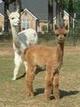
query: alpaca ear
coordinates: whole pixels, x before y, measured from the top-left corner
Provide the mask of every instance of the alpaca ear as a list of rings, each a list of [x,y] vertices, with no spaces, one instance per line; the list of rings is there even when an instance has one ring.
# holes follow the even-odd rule
[[[59,29],[58,28],[58,25],[55,25],[55,30]]]
[[[10,11],[8,9],[7,11],[7,15],[9,16],[10,15]]]
[[[65,27],[66,31],[67,30],[69,29],[67,24]]]
[[[58,27],[59,29],[58,25],[54,25],[54,33],[57,34],[58,34]]]
[[[65,32],[68,33],[69,33],[69,27],[68,23],[65,27]]]
[[[20,13],[19,12],[19,9],[18,7],[16,12]]]

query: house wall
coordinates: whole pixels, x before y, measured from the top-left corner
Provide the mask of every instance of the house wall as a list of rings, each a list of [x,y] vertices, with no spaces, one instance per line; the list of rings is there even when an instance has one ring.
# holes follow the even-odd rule
[[[21,16],[21,20],[25,19],[23,18],[26,17],[25,20],[27,20],[29,25],[28,24],[29,28],[34,28],[32,29],[36,30],[36,21],[34,17],[27,11],[24,11]],[[25,15],[25,13],[26,13],[26,14]]]
[[[48,22],[45,20],[43,20],[39,22],[39,32],[42,32],[43,33],[48,31]]]
[[[0,32],[3,31],[4,25],[4,16],[0,15]]]
[[[40,21],[39,24],[39,29],[38,27],[39,30],[38,31],[43,33],[48,31],[48,21],[44,20],[42,21]],[[67,24],[69,28],[69,15],[65,14],[64,15],[64,22],[66,26]],[[57,17],[53,18],[53,29],[54,31],[54,26],[56,23],[56,18]],[[46,27],[46,28],[45,29],[45,27]]]

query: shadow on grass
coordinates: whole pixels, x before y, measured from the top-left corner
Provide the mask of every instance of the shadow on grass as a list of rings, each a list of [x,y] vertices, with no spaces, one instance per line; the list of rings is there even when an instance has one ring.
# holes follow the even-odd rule
[[[45,67],[37,67],[35,74],[37,75],[40,71],[41,72],[45,70]],[[17,76],[17,80],[18,80],[25,77],[26,73],[26,71],[24,74],[18,77]]]
[[[79,93],[79,91],[72,91],[60,90],[60,97],[62,98],[66,96],[68,96],[75,95]]]
[[[25,73],[19,77],[17,77],[17,81],[18,80],[25,77],[26,73]]]
[[[62,98],[66,96],[68,96],[75,95],[79,93],[79,91],[70,91],[60,90],[60,98]],[[37,90],[36,88],[35,96],[41,94],[45,93],[44,92],[44,88],[38,88]]]
[[[36,88],[35,95],[35,96],[41,94],[45,93],[44,92],[44,88],[38,88],[37,90]]]

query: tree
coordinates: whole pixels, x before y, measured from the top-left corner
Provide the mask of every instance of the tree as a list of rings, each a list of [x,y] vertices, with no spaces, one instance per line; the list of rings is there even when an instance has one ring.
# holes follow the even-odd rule
[[[53,0],[48,0],[48,30],[50,33],[53,29]]]
[[[21,10],[21,0],[3,0],[4,2],[4,32],[9,32],[9,22],[7,14],[7,10],[9,10],[9,5],[14,2],[15,2],[17,7],[15,7],[19,9],[19,13]],[[21,29],[20,25],[19,28],[20,29]]]
[[[9,10],[9,4],[15,1],[16,0],[3,0],[4,2],[4,32],[9,32],[9,22],[7,14],[7,10]]]
[[[17,3],[16,7],[17,5],[17,9],[19,9],[20,19],[19,27],[19,31],[21,31],[21,11],[22,9],[21,0],[16,0],[16,5]]]
[[[73,0],[69,0],[68,7],[69,14],[69,18],[70,26],[71,26],[73,22],[74,12]]]
[[[56,15],[57,25],[63,25],[63,21],[64,11],[64,5],[63,0],[55,0],[56,2]]]
[[[9,30],[9,25],[8,27],[9,23],[8,16],[7,15],[7,11],[9,8],[9,4],[8,0],[5,0],[4,3],[4,32],[8,32]]]
[[[80,19],[80,0],[74,0],[74,11],[76,14],[76,18],[79,19]]]

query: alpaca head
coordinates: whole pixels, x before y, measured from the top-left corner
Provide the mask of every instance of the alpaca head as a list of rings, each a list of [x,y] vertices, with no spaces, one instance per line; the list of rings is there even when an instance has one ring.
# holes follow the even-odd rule
[[[57,36],[57,39],[58,43],[63,43],[67,34],[68,34],[69,30],[68,25],[64,26],[66,25],[60,26],[55,25],[54,31],[56,36]]]
[[[20,16],[18,10],[16,12],[12,12],[10,13],[8,9],[7,12],[10,22],[11,26],[16,27],[19,25],[19,18]]]

